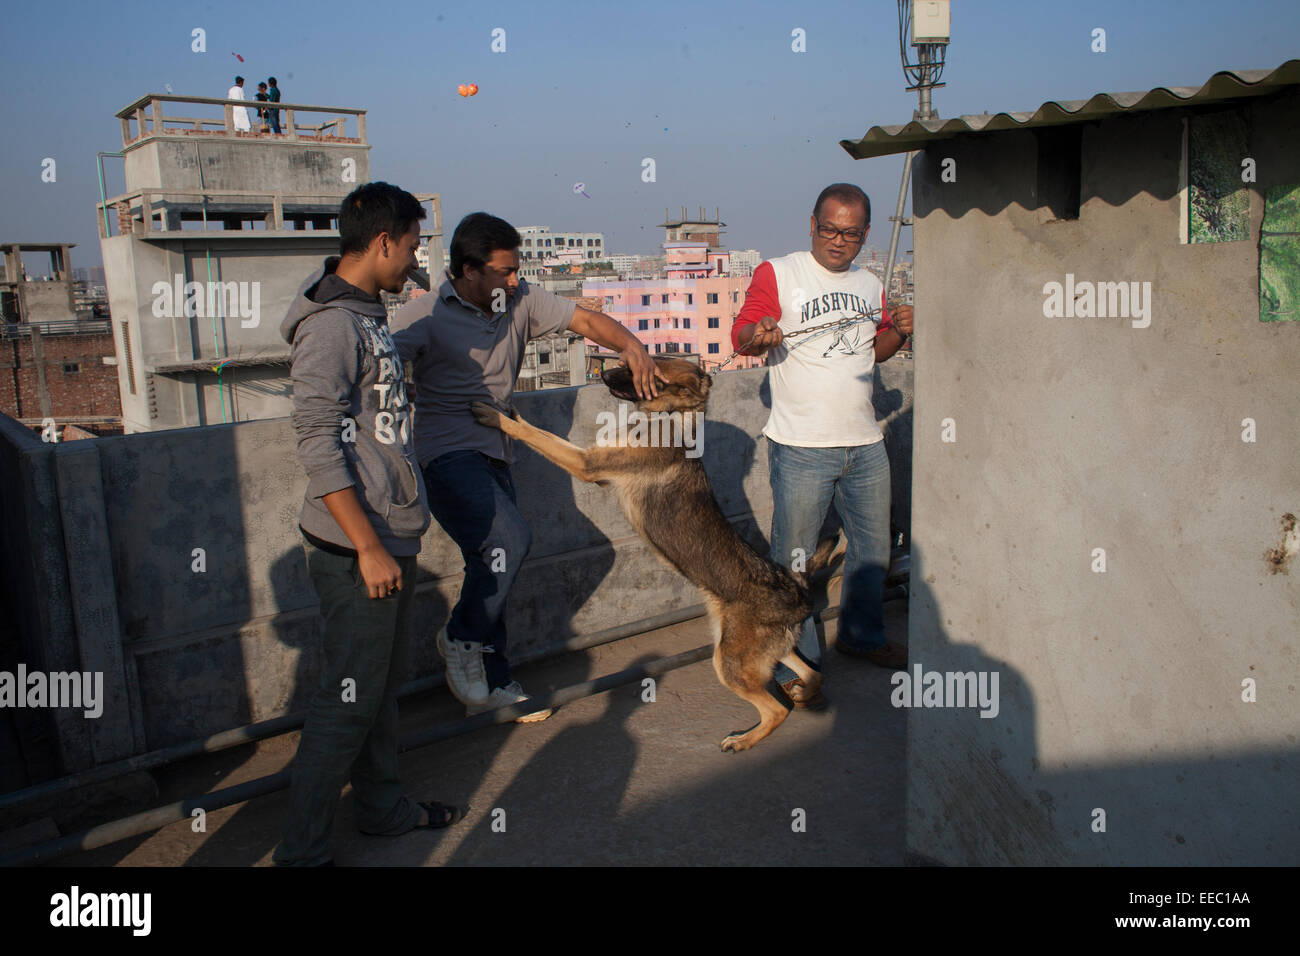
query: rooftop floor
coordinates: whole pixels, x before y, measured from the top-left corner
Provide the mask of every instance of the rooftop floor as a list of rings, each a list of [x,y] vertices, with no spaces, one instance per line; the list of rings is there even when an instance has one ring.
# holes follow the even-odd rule
[[[639,682],[569,704],[544,723],[494,726],[402,754],[402,774],[408,795],[470,807],[466,819],[446,831],[418,831],[394,838],[363,837],[353,827],[351,790],[344,789],[335,823],[335,860],[345,866],[516,865],[900,865],[904,864],[904,749],[906,712],[890,706],[890,671],[829,651],[825,662],[830,708],[820,713],[798,712],[753,751],[728,756],[717,747],[723,735],[754,724],[754,709],[721,687],[708,660],[670,672],[658,680],[656,702],[643,704]],[[54,861],[51,866],[268,866],[288,808],[287,790],[207,814],[207,833],[194,833],[186,820],[147,835]],[[518,668],[516,675],[532,693],[546,692],[709,643],[708,621],[698,619],[564,657]],[[279,771],[291,762],[299,739],[296,733],[159,770],[159,804]],[[443,688],[402,704],[403,732],[459,718],[464,712]],[[906,643],[907,604],[885,604],[887,638]],[[506,832],[492,832],[495,808],[505,809]],[[792,830],[795,809],[806,810],[806,833]],[[835,619],[826,623],[826,640],[834,643]]]

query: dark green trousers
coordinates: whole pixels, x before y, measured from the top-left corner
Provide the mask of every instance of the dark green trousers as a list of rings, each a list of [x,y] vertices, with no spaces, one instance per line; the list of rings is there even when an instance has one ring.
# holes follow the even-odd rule
[[[333,554],[304,542],[308,570],[317,594],[324,623],[323,654],[319,685],[313,696],[293,767],[289,814],[282,840],[272,856],[277,865],[314,866],[332,859],[330,844],[335,812],[344,782],[352,782],[356,824],[363,832],[387,835],[404,833],[418,825],[421,809],[402,792],[397,775],[398,713],[396,695],[408,668],[417,562],[415,557],[396,558],[402,572],[402,589],[383,599],[369,599],[356,559]]]

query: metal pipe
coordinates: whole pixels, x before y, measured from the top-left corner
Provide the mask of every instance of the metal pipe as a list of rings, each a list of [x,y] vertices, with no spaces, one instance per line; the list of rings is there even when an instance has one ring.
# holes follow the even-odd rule
[[[97,164],[101,201],[101,208],[104,218],[105,238],[110,236],[109,220],[106,205],[106,194],[102,159],[107,156],[111,157],[124,158],[125,154],[121,152],[110,152],[102,151],[97,153]]]
[[[219,732],[214,735],[123,759],[0,795],[0,811],[35,800],[52,797],[75,789],[100,783],[134,772],[149,771],[206,753],[213,753],[292,732],[304,726],[307,713],[300,712]],[[640,634],[703,617],[707,610],[705,605],[697,604],[588,634],[575,636],[535,657],[518,663],[530,663],[600,646]],[[446,683],[440,674],[407,682],[398,692],[399,700],[431,691]],[[886,585],[907,582],[907,552],[894,555]],[[828,608],[819,613],[822,618],[828,619],[837,615],[838,608]],[[899,593],[886,592],[885,601],[906,597],[906,589]]]
[[[224,731],[214,735],[127,758],[0,795],[0,810],[113,779],[128,773],[151,770],[205,753],[213,753],[292,732],[305,725],[305,711]],[[593,648],[632,636],[701,617],[706,613],[705,605],[699,604],[589,634],[574,637],[523,663],[550,659],[569,652]],[[445,683],[441,675],[430,676],[406,683],[399,691],[399,699],[430,691]]]
[[[205,248],[208,282],[206,300],[211,303],[212,275],[210,244],[208,237],[208,223],[206,215],[206,194],[198,142],[195,140],[196,165],[200,187],[201,209],[204,224]],[[223,416],[223,424],[227,422],[225,395],[222,389],[222,373],[224,366],[218,364],[217,379],[218,392]],[[217,340],[217,327],[215,310],[213,310],[212,320],[213,326],[214,351],[218,359],[224,356]],[[218,295],[217,299],[224,313],[224,295]],[[224,339],[224,315],[222,326]],[[228,355],[228,346],[224,351]],[[232,397],[232,414],[233,412],[233,395]]]
[[[906,197],[906,192],[909,184],[912,165],[917,152],[908,152],[905,156],[905,161],[901,179],[895,214],[891,219],[893,224],[887,262],[884,291],[887,299],[891,294],[890,289],[900,234],[904,219],[903,215]]]
[[[283,789],[291,784],[291,770],[285,770],[221,790],[191,797],[38,845],[24,848],[0,858],[0,866],[26,865],[46,862],[80,850],[90,850],[136,836],[191,817],[196,809],[209,812]],[[675,669],[710,658],[714,647],[710,644],[679,654],[534,697],[526,704],[517,704],[429,728],[406,737],[399,745],[399,752],[415,749],[485,727],[508,722],[541,708],[561,706],[648,677],[656,677]]]

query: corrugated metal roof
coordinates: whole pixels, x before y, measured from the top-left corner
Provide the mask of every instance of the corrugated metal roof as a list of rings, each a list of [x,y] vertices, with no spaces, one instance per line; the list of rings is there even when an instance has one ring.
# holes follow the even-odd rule
[[[1058,125],[1095,120],[1110,116],[1196,104],[1219,102],[1271,93],[1283,87],[1300,84],[1300,60],[1292,59],[1273,70],[1223,71],[1216,73],[1201,87],[1158,87],[1144,92],[1100,93],[1087,100],[1045,102],[1034,113],[1020,112],[962,116],[954,119],[915,120],[902,126],[873,126],[860,141],[842,140],[841,144],[855,159],[867,158],[921,149],[933,142],[963,134]]]

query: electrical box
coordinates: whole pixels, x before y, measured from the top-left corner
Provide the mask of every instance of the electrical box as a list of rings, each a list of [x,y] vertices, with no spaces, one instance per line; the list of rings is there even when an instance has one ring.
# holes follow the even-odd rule
[[[914,0],[911,22],[911,45],[932,44],[948,44],[950,39],[950,0]]]

